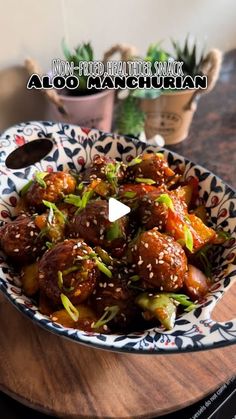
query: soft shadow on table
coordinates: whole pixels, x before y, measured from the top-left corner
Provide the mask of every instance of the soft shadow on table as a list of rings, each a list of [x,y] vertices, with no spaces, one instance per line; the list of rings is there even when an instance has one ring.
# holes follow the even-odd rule
[[[44,419],[52,417],[36,411],[32,409],[28,408],[14,400],[5,394],[1,392],[0,395],[0,408],[1,416],[2,418],[13,419]]]

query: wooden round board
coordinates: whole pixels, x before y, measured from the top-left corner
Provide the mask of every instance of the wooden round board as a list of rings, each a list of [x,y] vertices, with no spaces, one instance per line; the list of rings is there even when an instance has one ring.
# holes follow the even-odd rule
[[[149,418],[171,412],[193,403],[211,392],[236,373],[236,354],[235,347],[231,346],[225,348],[201,352],[170,355],[138,355],[113,353],[83,346],[52,334],[40,328],[16,310],[4,297],[0,294],[0,317],[1,321],[0,338],[0,389],[25,404],[41,411],[68,418],[105,418]],[[235,308],[236,288],[235,284],[218,305],[214,317],[220,320],[225,320],[235,317]]]

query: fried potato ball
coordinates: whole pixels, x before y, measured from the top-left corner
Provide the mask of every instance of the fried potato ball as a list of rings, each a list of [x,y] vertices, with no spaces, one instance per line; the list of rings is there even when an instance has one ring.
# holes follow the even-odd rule
[[[133,255],[133,259],[137,264],[137,272],[146,287],[152,287],[159,288],[161,291],[174,292],[178,291],[183,285],[187,269],[187,259],[184,251],[180,245],[171,237],[159,232],[157,228],[152,229],[152,230],[141,233],[136,243],[130,251]]]
[[[45,200],[50,202],[55,203],[59,201],[66,195],[74,192],[76,187],[76,181],[74,177],[68,173],[62,172],[53,172],[47,174],[43,179],[44,184],[45,182],[46,187],[41,186],[38,182],[34,181],[24,197],[25,202],[30,209],[39,210],[43,210],[44,206],[42,201]]]
[[[158,153],[144,153],[143,155],[137,158],[137,163],[133,165],[128,166],[126,172],[128,180],[134,181],[138,178],[139,179],[143,178],[145,179],[149,179],[153,180],[156,184],[158,186],[169,181],[175,174],[171,168],[169,167],[167,162],[162,154]]]
[[[86,241],[94,245],[98,245],[108,249],[122,248],[125,245],[126,233],[128,222],[128,217],[123,217],[113,223],[108,220],[108,202],[100,199],[95,201],[90,201],[85,208],[81,210],[78,214],[73,217],[69,227],[69,233],[70,237],[82,237]]]
[[[99,273],[96,263],[90,256],[94,251],[81,239],[70,239],[63,242],[59,243],[45,253],[39,262],[38,269],[39,287],[45,296],[52,301],[55,306],[61,305],[61,293],[65,294],[73,304],[78,304],[86,300],[94,290]]]
[[[17,263],[21,265],[29,264],[35,261],[37,257],[41,255],[45,249],[43,240],[40,235],[40,229],[35,225],[34,218],[30,216],[24,215],[19,215],[14,221],[10,222],[3,226],[0,230],[0,246],[5,253],[12,261]]]

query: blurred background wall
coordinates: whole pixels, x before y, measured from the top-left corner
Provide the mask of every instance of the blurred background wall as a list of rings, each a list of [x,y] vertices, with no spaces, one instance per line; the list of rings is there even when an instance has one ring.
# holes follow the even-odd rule
[[[27,76],[22,69],[12,69],[8,74],[8,68],[17,65],[23,65],[24,59],[29,56],[35,58],[46,72],[50,67],[52,58],[62,58],[61,39],[65,37],[69,45],[73,46],[82,41],[91,41],[94,47],[96,58],[100,60],[104,51],[114,44],[124,42],[136,45],[141,54],[144,54],[149,44],[163,40],[162,46],[171,52],[170,38],[183,40],[188,33],[199,40],[199,46],[206,45],[206,49],[210,47],[217,47],[225,51],[236,47],[236,0],[230,0],[125,0],[113,1],[107,0],[0,0],[1,9],[0,20],[1,47],[0,62],[0,130],[16,122],[27,119],[44,118],[44,99],[36,92],[25,92],[25,86]]]

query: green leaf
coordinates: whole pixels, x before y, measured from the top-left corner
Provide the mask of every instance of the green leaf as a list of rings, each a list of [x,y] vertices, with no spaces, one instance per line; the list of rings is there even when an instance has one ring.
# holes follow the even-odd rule
[[[157,199],[156,197],[155,202],[157,202],[161,204],[164,204],[173,211],[174,211],[174,207],[173,202],[171,198],[168,194],[161,194]]]
[[[63,37],[62,42],[61,44],[63,53],[67,61],[72,61],[72,55],[67,46],[65,41],[65,37],[64,39]]]
[[[19,193],[22,198],[28,191],[33,183],[34,183],[33,180],[30,180],[30,181],[26,183],[20,191]]]
[[[139,178],[135,178],[135,182],[140,183],[149,184],[147,185],[152,185],[156,183],[154,180],[146,178],[141,178],[137,177]]]
[[[140,108],[138,99],[129,94],[127,98],[121,101],[119,108],[118,106],[117,119],[116,123],[118,134],[127,134],[137,136],[143,131],[144,127],[145,116],[144,112]],[[140,90],[135,90],[136,93]]]
[[[188,225],[184,225],[184,238],[185,244],[188,250],[191,252],[193,251],[193,238],[192,234],[190,230],[187,226]]]
[[[36,182],[43,188],[46,189],[46,185],[47,186],[44,180],[43,179],[49,174],[46,172],[35,172],[35,173],[34,177]]]
[[[97,329],[103,326],[112,320],[117,315],[120,310],[118,306],[117,305],[113,305],[115,306],[106,307],[104,311],[104,313],[101,317],[96,323],[92,325],[92,328]]]
[[[67,312],[74,322],[77,322],[79,318],[79,312],[76,308],[71,302],[67,296],[65,294],[61,293],[61,295],[60,295],[62,303]]]

